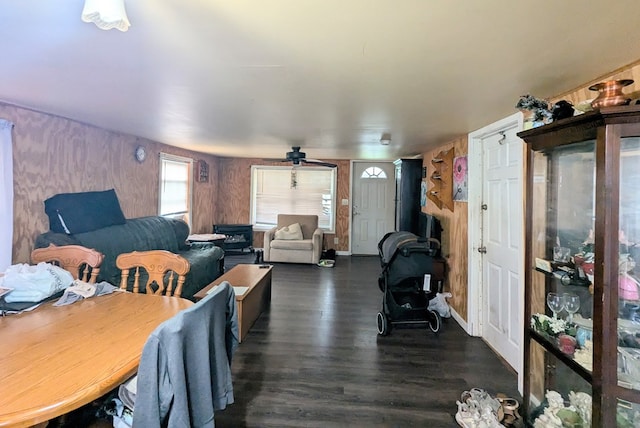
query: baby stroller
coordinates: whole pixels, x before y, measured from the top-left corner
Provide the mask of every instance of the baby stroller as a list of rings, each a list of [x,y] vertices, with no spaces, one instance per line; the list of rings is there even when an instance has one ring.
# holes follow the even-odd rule
[[[435,334],[439,331],[441,324],[441,318],[438,312],[428,309],[429,303],[441,289],[444,280],[445,270],[445,261],[440,257],[436,257],[440,249],[440,242],[432,238],[421,238],[409,232],[391,232],[386,234],[378,244],[379,253],[383,270],[379,278],[379,286],[383,294],[382,310],[377,315],[377,330],[379,335],[385,336],[389,334],[393,325],[399,325],[426,324]]]

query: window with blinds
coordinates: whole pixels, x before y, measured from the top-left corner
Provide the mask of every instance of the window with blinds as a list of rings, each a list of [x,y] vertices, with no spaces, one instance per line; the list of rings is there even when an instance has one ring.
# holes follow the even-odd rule
[[[182,219],[190,225],[190,219],[192,187],[192,174],[193,160],[189,158],[185,158],[161,153],[160,158],[160,177],[159,206],[159,215],[167,217]]]
[[[329,233],[333,233],[335,228],[336,169],[321,167],[282,167],[253,165],[252,170],[251,195],[251,221],[256,230],[266,230],[277,225],[277,214],[318,214],[320,228]]]

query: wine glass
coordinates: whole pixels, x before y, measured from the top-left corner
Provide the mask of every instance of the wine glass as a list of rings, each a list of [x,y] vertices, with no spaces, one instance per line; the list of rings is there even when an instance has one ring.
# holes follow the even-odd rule
[[[548,293],[546,301],[549,308],[553,313],[553,318],[556,319],[558,318],[556,314],[562,311],[565,305],[563,296],[559,294],[555,293]]]
[[[563,296],[565,306],[564,308],[569,314],[567,321],[571,323],[573,320],[573,314],[579,310],[580,306],[580,300],[578,295],[571,293],[565,293]]]

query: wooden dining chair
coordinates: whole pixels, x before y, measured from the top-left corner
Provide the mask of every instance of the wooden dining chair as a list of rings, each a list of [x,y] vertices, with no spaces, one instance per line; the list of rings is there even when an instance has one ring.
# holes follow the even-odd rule
[[[44,262],[54,264],[71,273],[74,278],[90,283],[95,283],[100,270],[100,266],[104,258],[103,254],[96,250],[77,245],[71,245],[57,246],[51,243],[48,247],[35,249],[31,252],[31,260],[33,264]]]
[[[136,293],[144,292],[159,295],[180,296],[186,275],[190,269],[190,265],[188,261],[181,256],[165,250],[151,250],[149,251],[136,251],[120,254],[116,259],[116,265],[121,271],[121,289],[128,289],[128,279],[130,270],[135,268],[133,288],[132,291]],[[140,284],[141,268],[148,274],[148,281],[144,284]]]

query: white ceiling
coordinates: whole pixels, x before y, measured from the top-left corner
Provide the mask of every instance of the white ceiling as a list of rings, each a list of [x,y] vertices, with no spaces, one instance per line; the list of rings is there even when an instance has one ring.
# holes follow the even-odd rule
[[[125,0],[131,27],[128,32],[104,31],[80,20],[84,0],[0,0],[0,101],[59,115],[97,126],[203,152],[232,157],[283,157],[292,145],[301,145],[308,157],[320,159],[390,159],[415,155],[514,113],[518,96],[527,92],[546,98],[567,91],[640,58],[640,2],[636,0],[595,1],[427,0]],[[384,132],[391,133],[392,143],[384,148],[378,141]]]

